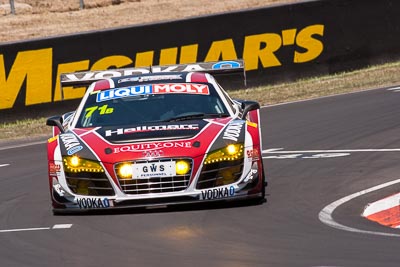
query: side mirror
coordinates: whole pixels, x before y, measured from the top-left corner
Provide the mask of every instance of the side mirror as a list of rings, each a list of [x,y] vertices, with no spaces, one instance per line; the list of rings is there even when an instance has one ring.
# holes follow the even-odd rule
[[[58,127],[58,128],[62,134],[63,133],[65,132],[65,131],[62,125],[62,117],[57,115],[58,116],[54,116],[47,119],[46,124],[47,126],[51,126]]]
[[[242,118],[245,118],[248,112],[254,110],[260,109],[260,106],[258,102],[252,101],[244,101],[240,103],[242,104],[241,105],[243,110]]]

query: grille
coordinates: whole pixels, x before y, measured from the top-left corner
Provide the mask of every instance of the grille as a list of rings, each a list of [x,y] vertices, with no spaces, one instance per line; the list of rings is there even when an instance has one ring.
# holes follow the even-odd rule
[[[95,196],[109,196],[115,194],[113,189],[105,173],[96,173],[86,172],[72,173],[66,172],[66,180],[69,187],[75,194]]]
[[[115,167],[115,171],[121,188],[124,193],[129,194],[137,195],[146,194],[163,193],[183,191],[188,187],[192,170],[193,163],[191,159],[183,158],[179,158],[175,159],[162,159],[154,161],[136,161],[132,162],[133,164],[138,163],[153,163],[173,161],[184,160],[190,162],[190,169],[186,175],[179,175],[163,177],[152,177],[136,179],[123,179],[119,177],[117,169]]]
[[[203,165],[203,169],[197,182],[196,189],[204,189],[230,184],[235,182],[239,180],[243,170],[243,159],[229,162],[222,162],[214,163]]]

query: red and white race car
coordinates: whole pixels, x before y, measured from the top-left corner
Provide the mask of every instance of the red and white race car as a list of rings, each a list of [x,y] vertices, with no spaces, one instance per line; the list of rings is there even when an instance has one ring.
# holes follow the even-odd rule
[[[220,62],[170,66],[163,69],[158,67],[125,69],[66,74],[61,77],[63,85],[69,85],[91,83],[76,111],[47,119],[47,125],[53,126],[53,137],[48,140],[48,166],[49,182],[54,213],[83,210],[90,210],[150,206],[163,206],[177,204],[253,198],[263,200],[265,196],[265,180],[261,153],[262,149],[259,104],[255,102],[232,100],[209,73],[227,72],[231,70],[243,69],[243,61]]]

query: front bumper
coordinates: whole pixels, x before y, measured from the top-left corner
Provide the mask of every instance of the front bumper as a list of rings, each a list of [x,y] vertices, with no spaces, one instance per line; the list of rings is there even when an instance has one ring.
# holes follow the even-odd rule
[[[251,168],[238,182],[227,185],[203,189],[198,189],[191,187],[183,191],[166,193],[152,193],[141,195],[136,195],[118,194],[111,196],[95,196],[74,194],[67,188],[60,183],[56,177],[52,177],[51,193],[53,202],[53,213],[71,213],[99,210],[106,210],[130,208],[149,208],[166,207],[175,205],[179,205],[199,203],[207,203],[221,201],[235,201],[247,199],[264,198],[262,187],[264,186],[263,178],[263,173],[257,169]]]

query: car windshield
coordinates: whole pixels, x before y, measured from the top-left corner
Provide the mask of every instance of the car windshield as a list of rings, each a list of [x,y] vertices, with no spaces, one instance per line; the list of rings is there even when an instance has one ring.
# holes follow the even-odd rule
[[[117,88],[95,92],[89,95],[80,115],[76,126],[77,128],[86,127],[111,126],[118,125],[127,125],[150,122],[160,122],[177,121],[195,119],[223,117],[229,116],[229,112],[219,96],[211,84],[203,84],[207,86],[207,92],[198,93],[194,91],[184,92],[169,92],[165,91],[154,94],[153,92],[139,92],[137,87]],[[175,84],[178,85],[187,86],[189,84]],[[139,88],[146,88],[146,84]]]

